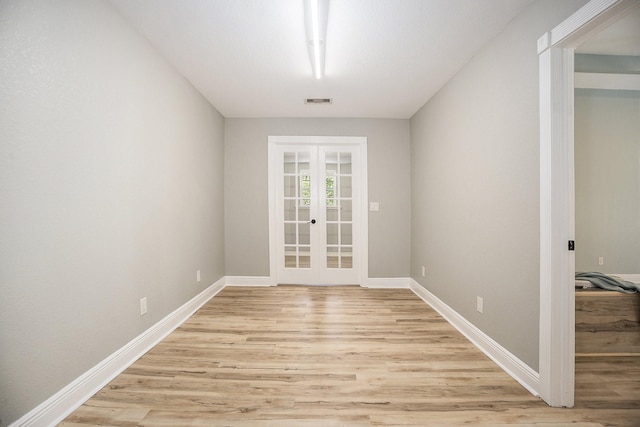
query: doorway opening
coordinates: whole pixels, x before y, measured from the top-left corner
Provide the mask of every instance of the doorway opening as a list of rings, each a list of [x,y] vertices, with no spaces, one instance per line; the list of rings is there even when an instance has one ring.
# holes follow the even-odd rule
[[[574,143],[574,50],[589,36],[607,27],[640,6],[639,2],[631,0],[593,0],[552,30],[544,34],[538,41],[540,76],[540,341],[540,396],[552,406],[570,407],[574,406],[575,352],[575,255],[573,243],[575,239]]]
[[[574,133],[575,197],[576,271],[595,278],[601,275],[640,284],[640,231],[638,214],[640,205],[640,76],[640,9],[636,9],[602,30],[594,31],[576,47],[574,59]],[[600,390],[620,407],[633,407],[638,399],[638,393],[619,393],[620,389],[640,380],[636,367],[640,364],[640,295],[596,288],[588,281],[576,280],[575,303],[575,404],[582,406],[602,402],[602,396],[593,394],[593,390]]]
[[[269,169],[270,261],[272,282],[276,284],[335,285],[351,284],[360,285],[367,281],[367,248],[366,137],[305,137],[271,136],[269,140]]]

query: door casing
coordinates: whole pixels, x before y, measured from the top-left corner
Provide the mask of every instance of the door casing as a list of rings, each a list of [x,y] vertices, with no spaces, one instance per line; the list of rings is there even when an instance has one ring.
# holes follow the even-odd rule
[[[278,279],[277,239],[276,190],[275,186],[277,181],[276,173],[277,151],[278,145],[302,145],[307,144],[328,146],[333,145],[347,145],[356,146],[359,152],[360,188],[360,199],[359,203],[360,215],[360,222],[358,226],[360,263],[357,273],[359,286],[366,286],[368,278],[368,208],[367,167],[367,137],[318,136],[268,136],[268,189],[269,211],[269,245],[270,267],[270,285],[278,285]]]

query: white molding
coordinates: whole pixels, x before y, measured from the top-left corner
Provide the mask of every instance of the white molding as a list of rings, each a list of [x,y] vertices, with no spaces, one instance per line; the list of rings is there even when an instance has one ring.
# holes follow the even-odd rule
[[[360,187],[359,193],[360,195],[359,242],[359,253],[360,265],[359,278],[361,284],[368,282],[369,266],[369,236],[368,232],[369,228],[368,174],[368,138],[363,136],[359,144],[360,152],[358,157],[360,162],[360,176],[358,180]]]
[[[368,263],[369,259],[368,246],[368,225],[369,221],[368,196],[368,137],[364,136],[283,136],[273,135],[268,137],[268,190],[269,212],[269,254],[270,276],[272,283],[277,284],[279,280],[278,275],[277,255],[278,247],[277,241],[276,196],[275,191],[277,179],[275,168],[278,145],[287,144],[334,145],[348,145],[357,146],[359,150],[360,186],[359,196],[360,202],[360,212],[358,236],[359,241],[358,248],[359,254],[358,281],[361,285],[367,283],[368,277]]]
[[[539,357],[539,395],[551,406],[573,407],[574,402],[575,342],[575,295],[574,290],[575,254],[567,249],[568,240],[575,240],[573,137],[573,116],[574,72],[573,55],[575,47],[589,36],[640,6],[638,0],[592,0],[552,30],[549,48],[539,53],[540,103],[540,314]]]
[[[584,26],[590,23],[603,13],[621,1],[619,0],[592,0],[585,5],[557,26],[551,31],[551,45],[556,45],[567,41],[578,31]]]
[[[273,278],[269,276],[226,276],[225,280],[226,286],[276,286],[277,284]]]
[[[508,374],[535,396],[539,396],[540,379],[538,373],[462,316],[414,280],[410,278],[410,289],[444,318],[472,343]]]
[[[635,283],[640,284],[640,274],[636,274],[634,273],[632,274],[611,274],[611,275],[621,279],[627,281]]]
[[[398,278],[368,278],[362,286],[368,288],[380,288],[384,289],[403,288],[410,288],[410,278],[406,277],[402,277]]]
[[[277,152],[276,141],[278,140],[270,136],[268,138],[268,199],[269,205],[268,209],[269,221],[269,228],[268,232],[269,236],[269,263],[270,269],[269,274],[272,283],[277,283],[277,239],[276,198],[276,193],[275,188],[277,180],[275,164],[277,156]]]
[[[546,32],[538,39],[537,44],[538,54],[540,54],[551,47],[551,34],[550,32]]]
[[[573,178],[573,148],[566,141],[573,139],[573,48],[552,47],[540,55],[540,291],[539,350],[540,396],[551,406],[572,407],[574,402],[574,373],[575,369],[573,311],[568,308],[573,306],[573,274],[569,272],[574,264],[574,253],[568,250],[568,240],[575,240],[575,222],[573,193],[570,189]]]
[[[575,72],[575,88],[590,89],[619,90],[623,90],[640,91],[640,74],[624,74],[602,73],[593,73]]]
[[[128,367],[179,326],[208,301],[225,287],[225,278],[223,277],[141,334],[76,379],[45,401],[13,423],[10,427],[26,426],[35,427],[56,425]]]
[[[348,144],[352,145],[365,144],[367,143],[367,137],[351,136],[268,136],[268,143],[281,144],[302,144],[319,145]]]

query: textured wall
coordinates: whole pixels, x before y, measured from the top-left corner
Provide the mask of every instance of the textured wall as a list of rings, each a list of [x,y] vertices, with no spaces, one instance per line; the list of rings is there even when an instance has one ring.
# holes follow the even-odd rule
[[[268,186],[267,140],[269,135],[326,136],[368,136],[368,184],[369,200],[380,202],[380,212],[369,212],[369,277],[407,277],[409,273],[410,226],[409,143],[409,120],[359,119],[226,119],[225,156],[226,274],[230,276],[269,276]]]
[[[538,70],[537,39],[584,4],[583,0],[568,1],[542,0],[534,3],[510,23],[504,31],[480,52],[433,98],[411,120],[412,251],[411,274],[414,279],[500,344],[534,369],[538,369],[539,279],[539,156]],[[484,298],[484,315],[476,311],[476,296]],[[421,266],[426,266],[426,277],[421,277]]]
[[[224,275],[223,222],[223,118],[128,26],[107,2],[96,0],[3,0],[0,4],[0,221],[0,425],[7,426]],[[139,299],[148,297],[148,315],[139,316]],[[202,270],[202,283],[196,283],[196,269]]]

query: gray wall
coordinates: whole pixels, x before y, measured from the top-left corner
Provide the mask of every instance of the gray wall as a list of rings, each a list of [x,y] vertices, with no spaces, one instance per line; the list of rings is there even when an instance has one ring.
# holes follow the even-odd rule
[[[599,271],[607,273],[640,273],[640,92],[578,89],[575,98],[575,127],[576,257],[576,271]],[[604,257],[604,265],[598,265],[598,257]]]
[[[408,277],[410,254],[410,229],[409,124],[409,120],[381,119],[225,119],[225,201],[226,275],[231,276],[269,276],[268,197],[267,176],[268,172],[267,141],[269,135],[283,135],[364,136],[368,137],[368,183],[369,201],[380,201],[380,212],[369,212],[369,277],[381,278],[390,277]]]
[[[575,72],[598,73],[615,73],[640,74],[640,56],[605,55],[587,54],[574,54],[575,62],[574,66]]]
[[[584,4],[584,0],[568,1],[545,0],[534,3],[508,25],[505,31],[487,45],[434,97],[411,120],[411,161],[412,215],[411,276],[439,298],[531,367],[538,370],[539,298],[539,157],[538,70],[537,39]],[[476,311],[476,296],[484,298],[484,315]],[[423,264],[426,268],[426,277],[420,276]]]
[[[223,148],[224,118],[150,48],[106,2],[94,0],[3,0],[0,5],[0,227],[0,425],[5,426],[26,413],[224,275]],[[148,315],[139,316],[139,298],[148,297]],[[202,270],[202,282],[196,283],[196,269]]]

